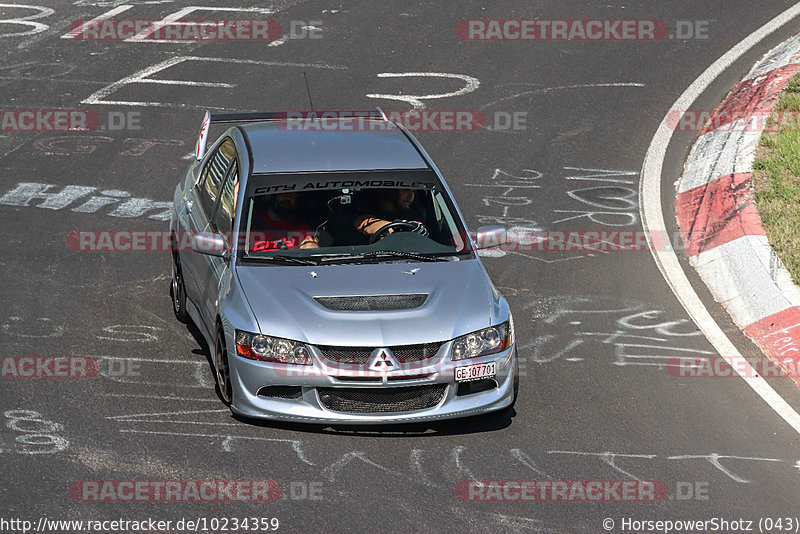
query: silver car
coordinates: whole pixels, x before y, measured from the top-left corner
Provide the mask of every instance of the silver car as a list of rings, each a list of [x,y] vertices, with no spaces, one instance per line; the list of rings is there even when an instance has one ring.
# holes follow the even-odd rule
[[[253,418],[331,424],[405,423],[463,417],[507,409],[515,403],[520,383],[513,319],[508,304],[490,280],[475,250],[502,245],[507,237],[504,227],[483,227],[471,236],[444,180],[426,152],[408,132],[378,112],[357,118],[307,116],[298,121],[281,114],[206,115],[197,141],[196,156],[175,190],[170,227],[173,240],[172,301],[178,320],[195,323],[211,348],[219,396],[234,413]],[[209,129],[214,122],[232,124],[206,151]]]

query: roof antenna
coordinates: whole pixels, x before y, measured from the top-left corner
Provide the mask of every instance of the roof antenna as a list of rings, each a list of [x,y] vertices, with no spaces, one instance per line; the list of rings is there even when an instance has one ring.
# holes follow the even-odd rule
[[[303,74],[304,78],[308,96],[309,98],[310,106],[312,111],[314,111],[314,108],[312,99],[308,82],[305,70],[304,69]]]

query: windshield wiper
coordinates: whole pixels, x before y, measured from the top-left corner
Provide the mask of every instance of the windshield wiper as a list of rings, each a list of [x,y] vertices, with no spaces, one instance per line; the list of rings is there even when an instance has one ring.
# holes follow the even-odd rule
[[[308,258],[283,255],[257,256],[247,254],[246,259],[264,260],[271,261],[278,261],[286,263],[290,263],[304,265],[319,265],[319,262]]]
[[[336,263],[341,262],[343,263],[384,258],[397,258],[412,259],[421,262],[432,262],[449,261],[441,257],[424,255],[416,253],[398,251],[385,250],[381,251],[373,251],[360,254],[332,256],[324,257],[320,259],[320,263]]]

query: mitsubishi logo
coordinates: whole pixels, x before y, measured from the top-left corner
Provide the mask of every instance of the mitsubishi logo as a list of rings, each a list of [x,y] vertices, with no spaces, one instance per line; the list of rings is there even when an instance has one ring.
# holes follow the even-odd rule
[[[390,371],[399,367],[398,362],[393,358],[388,350],[383,348],[379,348],[372,352],[372,360],[369,367],[371,370],[378,371]]]

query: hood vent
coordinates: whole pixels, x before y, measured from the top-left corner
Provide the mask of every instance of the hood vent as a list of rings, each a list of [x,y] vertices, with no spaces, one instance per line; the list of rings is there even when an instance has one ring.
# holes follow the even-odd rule
[[[403,294],[399,295],[346,296],[322,297],[314,297],[314,300],[325,308],[336,311],[355,311],[359,312],[376,311],[391,311],[412,309],[417,308],[423,305],[429,295],[426,294]]]

